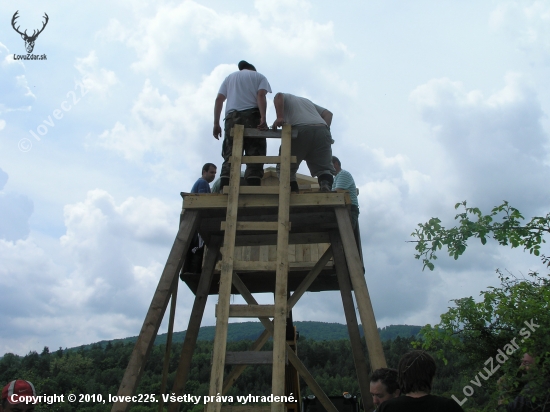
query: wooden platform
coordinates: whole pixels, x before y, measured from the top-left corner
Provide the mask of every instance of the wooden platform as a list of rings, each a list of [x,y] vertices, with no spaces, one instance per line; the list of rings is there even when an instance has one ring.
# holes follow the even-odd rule
[[[289,264],[288,285],[289,291],[295,291],[330,244],[329,231],[339,229],[334,212],[334,206],[348,207],[350,203],[349,195],[345,192],[323,193],[317,191],[290,195],[290,215],[291,231],[289,237]],[[222,223],[225,219],[225,209],[227,202],[227,194],[190,194],[185,196],[183,209],[196,210],[200,213],[199,233],[207,245],[214,236],[223,236]],[[235,246],[247,246],[245,250],[236,248],[235,257],[240,260],[266,262],[273,262],[277,259],[274,253],[277,236],[273,231],[247,231],[238,231]],[[277,208],[273,206],[278,195],[259,197],[255,195],[240,194],[239,221],[270,222],[277,222]],[[275,279],[275,270],[270,271],[240,270],[239,275],[251,293],[265,293],[274,291]],[[332,291],[340,290],[335,270],[334,263],[331,259],[308,289],[309,292]],[[201,274],[183,273],[181,278],[196,295]],[[212,284],[208,293],[212,296],[219,293],[220,268],[218,263],[214,272]],[[233,285],[232,293],[239,293]]]

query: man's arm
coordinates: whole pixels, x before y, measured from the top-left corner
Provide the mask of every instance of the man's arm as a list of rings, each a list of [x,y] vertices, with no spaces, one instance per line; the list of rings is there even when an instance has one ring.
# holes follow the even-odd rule
[[[327,124],[330,128],[331,124],[333,115],[333,113],[328,110],[324,110],[321,114],[321,116],[323,119]]]
[[[220,138],[222,134],[222,132],[220,124],[220,118],[223,105],[224,102],[226,98],[224,95],[219,93],[216,98],[215,102],[214,113],[214,121],[213,134],[215,138],[219,140],[219,136]]]
[[[274,98],[274,104],[276,112],[276,119],[272,126],[273,129],[277,129],[277,127],[279,127],[283,125],[284,121],[284,94],[282,93],[277,93]]]
[[[259,89],[257,93],[257,101],[258,107],[260,111],[261,117],[260,123],[257,128],[261,130],[266,130],[268,129],[266,121],[266,113],[267,105],[266,98],[267,90],[263,89]]]

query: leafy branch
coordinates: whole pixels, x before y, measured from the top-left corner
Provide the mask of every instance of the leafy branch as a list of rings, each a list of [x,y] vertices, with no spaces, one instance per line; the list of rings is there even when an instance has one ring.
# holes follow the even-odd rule
[[[550,213],[543,217],[533,217],[529,222],[524,223],[525,219],[518,209],[511,207],[507,201],[493,208],[489,214],[483,214],[479,208],[467,207],[467,201],[455,204],[455,209],[464,208],[463,212],[456,215],[455,219],[459,223],[455,227],[448,229],[441,225],[441,220],[436,217],[421,225],[410,235],[419,239],[410,242],[416,243],[415,259],[422,259],[423,268],[435,269],[433,261],[437,260],[436,251],[446,247],[448,252],[455,260],[464,253],[467,247],[467,243],[470,238],[478,238],[482,244],[486,244],[488,238],[494,238],[500,245],[509,246],[513,248],[522,246],[532,254],[539,257],[541,244],[546,242],[543,237],[546,233],[550,233]],[[550,258],[542,255],[542,261],[550,267]]]

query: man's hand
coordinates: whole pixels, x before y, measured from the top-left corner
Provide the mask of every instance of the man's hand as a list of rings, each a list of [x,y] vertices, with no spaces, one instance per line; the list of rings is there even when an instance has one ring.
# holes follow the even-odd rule
[[[219,124],[215,124],[213,128],[213,136],[218,140],[220,139],[218,138],[222,136],[222,130]]]
[[[261,117],[261,119],[259,125],[257,127],[258,130],[260,130],[264,131],[269,129],[267,125],[265,117]]]
[[[284,120],[281,118],[277,118],[274,122],[272,126],[272,129],[275,130],[279,127],[282,127],[284,123]]]

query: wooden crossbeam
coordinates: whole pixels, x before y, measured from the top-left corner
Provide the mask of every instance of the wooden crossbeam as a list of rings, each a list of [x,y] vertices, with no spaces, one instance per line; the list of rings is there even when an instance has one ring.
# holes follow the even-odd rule
[[[242,186],[239,191],[240,195],[246,194],[259,195],[271,194],[278,195],[279,191],[279,186]],[[229,188],[228,186],[224,186],[223,190],[223,194],[228,194]]]
[[[242,162],[242,164],[255,164],[259,163],[266,164],[280,164],[281,162],[281,157],[279,156],[244,156]],[[295,155],[290,157],[290,162],[293,163],[297,163],[297,159]]]
[[[287,186],[290,199],[289,203],[290,207],[311,206],[342,206],[346,205],[346,194],[349,200],[349,194],[345,193],[308,193],[290,196],[290,188]],[[203,208],[210,209],[222,209],[228,207],[228,197],[221,194],[191,195],[186,194],[183,209],[199,209]],[[259,196],[251,194],[247,195],[241,195],[238,200],[238,208],[248,207],[252,208],[271,207],[277,207],[279,203],[279,195],[271,195]]]
[[[260,305],[256,304],[254,305],[230,305],[229,312],[229,317],[240,317],[244,318],[255,317],[273,317],[274,313],[275,305]]]
[[[244,222],[237,222],[237,226],[236,230],[239,231],[277,231],[279,227],[278,222],[250,222],[246,221]],[[226,227],[226,223],[221,221],[221,230],[224,231]]]
[[[245,128],[243,133],[244,137],[253,138],[273,138],[280,139],[282,135],[282,130],[271,130],[261,131],[257,129],[251,128]],[[298,130],[292,130],[292,138],[296,138],[298,134]],[[230,133],[231,136],[234,136],[234,129],[232,129]]]

